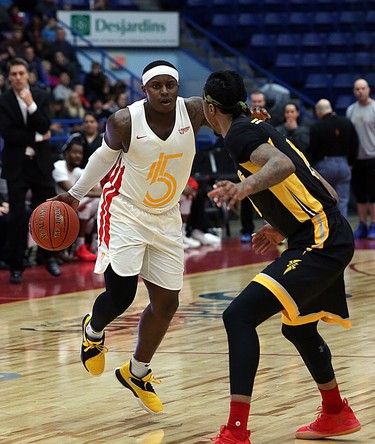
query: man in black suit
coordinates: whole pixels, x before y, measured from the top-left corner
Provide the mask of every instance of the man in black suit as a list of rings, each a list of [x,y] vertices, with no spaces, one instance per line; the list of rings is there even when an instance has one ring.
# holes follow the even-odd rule
[[[28,216],[26,204],[26,194],[31,189],[32,195],[31,210],[48,198],[55,195],[54,184],[52,177],[53,161],[48,142],[51,135],[49,130],[50,120],[48,115],[49,103],[49,95],[39,88],[30,88],[28,83],[29,75],[27,62],[20,58],[14,58],[9,62],[8,69],[10,88],[0,96],[0,133],[4,140],[4,147],[2,163],[2,176],[7,182],[10,212],[10,228],[7,241],[5,259],[9,266],[11,283],[18,284],[22,283],[22,275],[24,268],[24,253],[27,245],[28,223]],[[40,249],[40,256],[49,272],[58,277],[61,273],[53,253],[46,250]]]

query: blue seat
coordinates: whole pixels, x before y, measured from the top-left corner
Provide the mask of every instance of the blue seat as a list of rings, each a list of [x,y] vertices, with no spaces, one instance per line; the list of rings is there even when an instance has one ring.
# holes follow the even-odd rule
[[[362,30],[365,18],[365,14],[361,11],[342,11],[339,17],[339,21],[340,29],[344,31],[350,31],[352,32],[358,30]]]
[[[369,31],[374,31],[375,29],[375,10],[369,10],[365,15],[364,21],[365,29]],[[373,6],[374,8],[375,6],[375,1]]]
[[[352,38],[348,33],[344,32],[333,32],[328,34],[326,42],[327,48],[329,52],[339,51],[341,52],[342,51],[346,52],[351,49],[352,45]]]
[[[215,34],[219,38],[223,39],[226,43],[231,44],[235,44],[243,40],[243,35],[241,35],[239,28],[237,25],[238,14],[232,13],[234,14],[218,13],[213,15],[211,23],[209,27],[209,31]]]
[[[137,5],[135,4],[133,0],[110,0],[111,4],[111,7],[115,10],[137,10],[139,9]]]
[[[204,0],[187,0],[184,8],[183,9],[183,14],[189,18],[193,21],[202,26],[208,26],[211,22],[212,16],[211,5],[210,1]]]
[[[374,33],[367,31],[359,31],[355,33],[354,32],[352,39],[352,45],[354,50],[370,49],[373,45],[375,41],[375,33]]]
[[[263,0],[265,11],[272,11],[279,12],[286,11],[288,7],[288,2],[284,0]]]
[[[301,58],[301,66],[304,72],[306,73],[317,72],[322,73],[320,72],[325,71],[326,63],[326,55],[323,53],[319,53],[316,52],[312,53],[304,53]]]
[[[237,0],[238,8],[239,11],[241,11],[241,14],[248,13],[259,13],[263,12],[263,3],[258,0]]]
[[[211,0],[212,2],[212,11],[216,13],[232,13],[234,12],[234,8],[233,1],[231,0]]]
[[[327,61],[327,68],[331,73],[338,72],[351,71],[353,67],[352,61],[352,57],[351,53],[335,52],[336,53],[332,53],[328,54]]]
[[[264,67],[269,67],[273,65],[276,51],[276,47],[274,38],[272,35],[268,34],[257,33],[252,36],[250,40],[249,44],[247,48],[247,55],[253,60]]]
[[[313,21],[313,29],[317,32],[323,32],[327,31],[331,32],[337,30],[339,19],[338,13],[334,11],[316,11]]]
[[[307,32],[312,30],[313,17],[311,13],[307,12],[297,11],[289,13],[289,23],[288,25],[289,31],[296,32]]]
[[[301,44],[302,36],[301,34],[295,33],[292,34],[288,33],[281,33],[276,36],[275,42],[276,46],[280,51],[281,52],[296,52],[296,50],[299,50]]]
[[[355,70],[357,70],[361,72],[365,72],[373,69],[374,63],[375,62],[374,57],[372,52],[367,52],[361,51],[363,52],[355,52],[353,55],[352,63]]]
[[[316,0],[314,1],[315,5],[315,10],[324,11],[336,11],[340,8],[340,4],[342,0]]]
[[[325,73],[310,73],[306,79],[305,86],[304,90],[306,95],[310,96],[315,102],[321,98],[326,98],[331,96],[332,88],[332,75]]]
[[[324,48],[326,43],[326,39],[324,34],[313,32],[308,32],[302,35],[302,43],[301,45],[303,50],[306,51],[318,50],[320,48],[322,51]]]
[[[256,13],[244,13],[239,15],[237,25],[240,32],[242,36],[245,41],[249,39],[254,33],[258,33],[263,31],[262,26],[263,28],[263,19],[262,14]]]
[[[345,90],[349,89],[352,90],[354,82],[357,76],[355,74],[346,72],[341,72],[343,73],[338,73],[334,76],[332,84],[333,88],[337,90]]]
[[[345,115],[346,110],[355,100],[355,98],[353,94],[344,94],[338,96],[335,102],[334,108],[337,113],[343,115]]]
[[[90,4],[89,0],[69,0],[70,5],[73,10],[87,10],[90,8]]]
[[[299,54],[294,53],[279,53],[276,57],[273,70],[274,73],[283,79],[287,80],[291,84],[299,83],[303,77],[300,67],[300,58]]]
[[[308,1],[304,0],[288,0],[290,1],[285,3],[289,3],[291,12],[292,11],[299,12],[304,12],[313,11],[315,7],[315,0]]]
[[[287,31],[288,19],[288,14],[286,13],[274,12],[269,12],[264,15],[264,24],[268,32],[273,33],[278,33]]]

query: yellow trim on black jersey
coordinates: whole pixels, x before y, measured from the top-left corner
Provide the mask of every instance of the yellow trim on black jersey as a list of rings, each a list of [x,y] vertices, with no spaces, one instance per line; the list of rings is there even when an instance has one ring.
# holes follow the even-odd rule
[[[306,315],[300,315],[298,307],[292,297],[288,292],[281,284],[271,277],[263,273],[260,273],[254,277],[252,281],[259,283],[269,290],[280,302],[284,308],[282,312],[282,321],[284,324],[294,326],[301,325],[321,320],[328,323],[334,323],[339,324],[346,328],[351,328],[351,323],[349,319],[344,319],[338,315],[323,311]]]

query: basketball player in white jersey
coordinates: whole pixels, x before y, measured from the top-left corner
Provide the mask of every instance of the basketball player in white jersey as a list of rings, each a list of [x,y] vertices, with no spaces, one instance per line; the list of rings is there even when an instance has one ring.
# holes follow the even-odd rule
[[[202,97],[184,99],[178,96],[179,76],[177,69],[170,62],[158,60],[146,66],[142,75],[142,88],[145,98],[114,113],[107,121],[103,143],[92,155],[79,181],[67,192],[54,197],[77,208],[79,202],[91,188],[105,176],[109,179],[104,186],[98,213],[98,257],[95,268],[95,273],[104,273],[106,289],[96,300],[91,313],[84,316],[82,325],[83,337],[81,360],[87,371],[94,375],[100,375],[104,370],[105,359],[104,330],[109,323],[125,312],[135,298],[139,275],[143,280],[148,290],[150,302],[141,315],[138,328],[138,341],[131,360],[115,370],[116,377],[122,385],[131,391],[143,409],[151,413],[157,413],[163,410],[162,403],[154,391],[152,383],[158,383],[150,368],[150,362],[163,338],[178,307],[180,290],[182,286],[184,253],[182,238],[182,225],[179,203],[180,196],[188,181],[195,152],[195,136],[202,125],[207,125],[203,112]]]

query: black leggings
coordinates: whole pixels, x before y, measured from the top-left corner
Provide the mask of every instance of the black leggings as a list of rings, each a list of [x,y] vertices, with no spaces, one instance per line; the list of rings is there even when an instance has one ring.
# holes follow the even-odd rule
[[[136,294],[138,282],[138,276],[130,276],[125,277],[117,275],[109,265],[104,274],[106,286],[106,290],[97,297],[93,307],[91,325],[94,330],[101,331],[111,322],[125,311],[133,302]]]
[[[223,313],[223,320],[228,335],[230,378],[230,394],[235,394],[251,396],[255,377],[259,363],[260,349],[256,327],[275,314],[281,311],[283,307],[276,297],[265,287],[255,282],[251,282],[232,302]],[[331,362],[331,354],[327,345],[317,331],[317,322],[296,326],[282,325],[282,333],[288,340],[294,344],[315,381],[321,384],[331,381],[334,377],[334,372]]]

